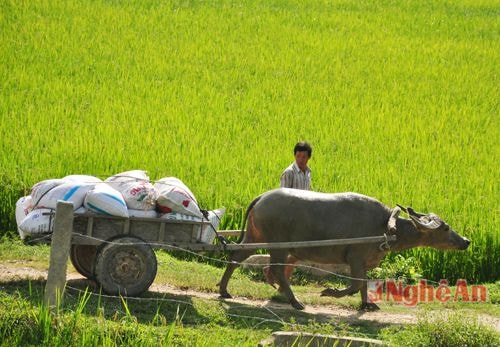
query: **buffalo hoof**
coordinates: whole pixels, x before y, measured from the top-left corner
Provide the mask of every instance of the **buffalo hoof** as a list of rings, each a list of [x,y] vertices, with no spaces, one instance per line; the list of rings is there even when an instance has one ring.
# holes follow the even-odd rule
[[[297,309],[298,310],[302,310],[306,307],[303,304],[296,300],[294,300],[290,302],[293,308]]]
[[[221,292],[219,296],[219,298],[226,299],[230,299],[233,297],[227,292]]]
[[[334,288],[327,288],[321,292],[321,296],[325,296],[340,297],[340,291],[338,289]]]
[[[380,310],[380,307],[374,303],[362,303],[360,310],[365,311],[376,311]]]

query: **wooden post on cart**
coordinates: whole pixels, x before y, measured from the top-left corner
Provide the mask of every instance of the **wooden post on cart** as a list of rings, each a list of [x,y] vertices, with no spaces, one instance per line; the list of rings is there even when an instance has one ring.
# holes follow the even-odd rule
[[[61,303],[66,282],[67,263],[70,249],[73,224],[73,204],[59,200],[57,203],[51,244],[50,261],[47,281],[45,289],[45,302],[48,307],[55,307]]]

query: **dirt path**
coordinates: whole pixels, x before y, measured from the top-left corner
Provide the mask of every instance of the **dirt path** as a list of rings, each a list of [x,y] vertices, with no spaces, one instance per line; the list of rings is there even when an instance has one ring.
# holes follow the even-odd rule
[[[316,317],[327,317],[336,319],[345,322],[358,322],[362,321],[380,324],[412,324],[416,322],[418,312],[413,313],[390,313],[382,311],[370,312],[364,312],[348,309],[333,305],[307,305],[303,312]],[[19,266],[19,263],[15,262],[11,264],[8,263],[0,264],[0,281],[3,282],[25,279],[40,280],[46,280],[48,272],[29,267]],[[190,289],[181,289],[165,284],[155,283],[150,287],[150,291],[175,295],[193,297],[210,300],[220,300],[218,294],[214,293],[201,292]],[[283,311],[290,310],[290,305],[267,300],[258,300],[241,297],[237,297],[232,299],[225,299],[225,301],[249,306],[260,307],[269,311]],[[478,317],[481,322],[492,326],[495,330],[500,332],[500,318],[493,316],[479,313]],[[67,276],[67,280],[72,280],[85,279],[79,273],[71,272]]]
[[[416,315],[408,314],[387,313],[382,311],[372,312],[361,312],[356,310],[352,310],[333,305],[306,305],[306,307],[302,312],[316,316],[323,316],[332,318],[336,318],[342,321],[349,322],[358,320],[380,323],[393,324],[397,323],[406,324],[415,323],[417,319]],[[184,290],[163,284],[153,284],[149,290],[163,293],[167,293],[211,300],[220,300],[218,293],[212,293],[200,292],[189,289]],[[224,299],[224,301],[262,308],[268,310],[284,311],[292,309],[289,304],[266,300],[259,300],[242,297],[235,297],[231,299]]]

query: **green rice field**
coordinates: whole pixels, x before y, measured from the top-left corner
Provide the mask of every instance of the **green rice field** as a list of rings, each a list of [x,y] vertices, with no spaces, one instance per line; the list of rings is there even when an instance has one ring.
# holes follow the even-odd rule
[[[236,229],[242,225],[242,214],[253,197],[278,186],[280,174],[293,160],[293,146],[299,139],[312,143],[313,190],[325,192],[353,191],[373,196],[390,206],[400,204],[440,215],[453,229],[473,241],[465,252],[440,252],[421,248],[406,253],[419,259],[425,277],[432,280],[466,278],[470,283],[493,282],[500,279],[500,213],[499,54],[500,4],[495,0],[419,1],[339,0],[173,1],[18,1],[0,0],[0,234],[17,238],[14,214],[15,202],[40,180],[74,174],[89,174],[104,178],[123,171],[145,169],[152,180],[175,175],[190,187],[204,209],[227,207],[222,229]]]

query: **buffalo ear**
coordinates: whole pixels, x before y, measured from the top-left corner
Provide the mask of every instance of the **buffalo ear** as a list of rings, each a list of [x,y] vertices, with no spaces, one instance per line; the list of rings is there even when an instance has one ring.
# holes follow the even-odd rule
[[[432,213],[428,214],[424,214],[416,212],[413,208],[409,207],[405,208],[399,205],[398,207],[408,214],[415,227],[424,231],[437,230],[444,222],[436,215]]]
[[[426,215],[420,214],[411,214],[410,216],[412,220],[415,224],[418,227],[425,230],[426,231],[436,230],[440,228],[443,223],[443,222],[437,215],[430,213],[432,214],[424,214]]]

